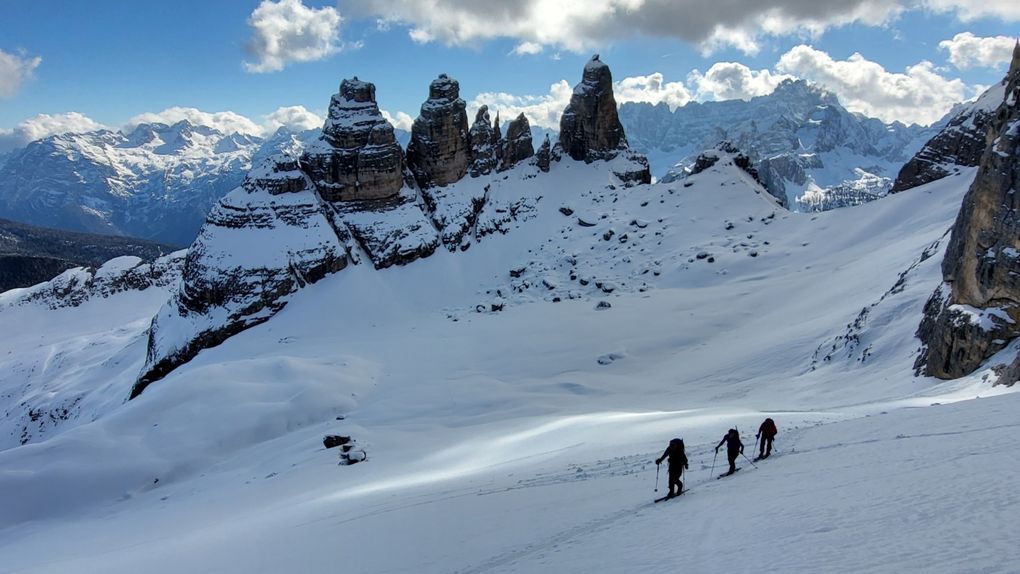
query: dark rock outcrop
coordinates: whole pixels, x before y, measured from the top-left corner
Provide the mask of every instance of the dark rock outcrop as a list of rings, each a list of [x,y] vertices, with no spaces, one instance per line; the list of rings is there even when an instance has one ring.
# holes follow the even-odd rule
[[[535,155],[530,124],[522,112],[517,118],[508,123],[505,142],[501,146],[501,155],[499,165],[499,171],[504,171]]]
[[[479,108],[474,122],[469,132],[469,139],[471,143],[471,165],[469,171],[471,177],[476,177],[490,173],[496,168],[500,153],[500,142],[498,118],[494,127],[490,119],[487,106],[483,105]]]
[[[301,157],[302,168],[311,178],[320,195],[327,201],[352,201],[386,199],[396,196],[404,184],[404,160],[402,150],[395,138],[394,128],[382,115],[375,100],[375,87],[372,83],[361,81],[356,78],[342,80],[339,93],[333,96],[320,141],[310,147]]]
[[[471,153],[465,101],[459,97],[459,82],[442,74],[430,84],[429,98],[421,106],[419,117],[415,119],[407,152],[407,162],[420,187],[443,186],[459,181],[468,171]]]
[[[536,164],[540,171],[545,172],[549,172],[552,156],[550,140],[547,133],[545,138],[536,155]]]
[[[612,83],[612,76],[608,66],[595,54],[585,66],[581,82],[574,87],[570,102],[561,117],[558,147],[572,159],[589,163],[593,161],[622,159],[621,164],[613,171],[626,185],[651,183],[651,174],[647,158],[629,149],[623,127],[619,119]]]
[[[561,116],[559,142],[565,153],[575,160],[589,162],[602,159],[613,159],[621,149],[627,148],[627,142],[623,127],[619,120],[613,89],[611,70],[596,54],[585,66],[581,83],[575,86],[570,102]]]
[[[942,378],[955,378],[971,373],[993,354],[999,351],[1020,334],[1020,221],[1017,217],[1020,201],[1016,192],[1020,179],[1020,44],[1018,44],[1004,86],[1004,97],[988,124],[987,145],[981,159],[978,173],[966,195],[954,226],[942,266],[944,282],[928,302],[918,334],[925,346],[916,366],[926,374]],[[1005,383],[1016,382],[1012,380],[999,380]]]
[[[974,102],[963,105],[943,129],[925,144],[920,151],[903,166],[893,184],[890,193],[901,192],[948,176],[960,167],[978,166],[987,146],[986,135],[997,114],[997,109],[1005,98],[1007,80],[1003,81],[989,88]]]
[[[248,175],[243,185],[223,198],[210,214],[198,237],[187,253],[180,288],[154,318],[150,331],[147,359],[142,374],[132,389],[131,398],[138,396],[147,386],[194,357],[200,350],[218,345],[234,334],[265,321],[285,306],[289,295],[299,289],[347,266],[347,253],[325,215],[309,177],[301,171],[297,160],[286,155],[267,160]],[[194,330],[188,333],[170,326],[183,320]]]

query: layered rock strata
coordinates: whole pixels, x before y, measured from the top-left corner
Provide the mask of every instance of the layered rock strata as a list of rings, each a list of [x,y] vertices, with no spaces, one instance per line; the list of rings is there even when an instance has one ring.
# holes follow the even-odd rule
[[[434,186],[444,186],[460,180],[468,171],[471,155],[466,105],[459,95],[459,82],[442,73],[430,86],[428,100],[422,104],[419,117],[415,119],[407,152],[408,164],[418,184],[423,188]]]
[[[1004,97],[989,123],[985,149],[976,178],[967,193],[953,228],[942,266],[944,282],[927,303],[924,318],[917,332],[925,346],[916,364],[920,372],[941,378],[955,378],[969,374],[1020,334],[1020,221],[1017,217],[1020,201],[1016,193],[1020,177],[1020,45],[1018,43],[1009,72],[1003,83]],[[1012,384],[1016,380],[999,381]]]

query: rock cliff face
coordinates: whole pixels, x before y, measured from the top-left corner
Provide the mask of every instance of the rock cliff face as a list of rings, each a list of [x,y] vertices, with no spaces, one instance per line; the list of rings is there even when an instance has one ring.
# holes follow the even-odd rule
[[[210,214],[198,237],[187,253],[180,288],[154,319],[151,327],[146,364],[131,393],[131,398],[138,396],[148,385],[162,378],[176,367],[190,360],[203,349],[218,345],[234,334],[265,321],[285,306],[288,296],[301,287],[347,266],[347,253],[323,212],[312,183],[294,157],[278,156],[253,169],[241,186],[223,198]]]
[[[574,87],[570,102],[561,117],[558,147],[568,156],[575,160],[588,162],[621,158],[628,164],[613,172],[627,184],[650,183],[651,175],[647,159],[629,149],[626,136],[619,118],[612,85],[612,76],[609,67],[595,54],[585,66],[581,82]]]
[[[500,148],[501,138],[499,134],[499,125],[497,117],[495,127],[491,122],[487,106],[483,105],[479,108],[474,122],[469,132],[471,165],[469,172],[472,178],[491,173],[496,168],[500,155]]]
[[[471,151],[465,101],[459,97],[459,82],[442,74],[430,84],[429,97],[421,106],[419,117],[413,122],[412,133],[407,152],[407,161],[420,187],[445,186],[460,180],[468,172]]]
[[[372,83],[360,81],[356,78],[342,81],[339,93],[333,96],[320,141],[310,147],[301,157],[302,168],[311,178],[323,199],[330,201],[350,201],[383,199],[395,197],[404,185],[404,160],[402,150],[395,138],[394,128],[381,114],[375,100],[375,87]]]
[[[535,154],[530,125],[525,115],[521,113],[507,125],[506,141],[500,144],[501,154],[499,165],[499,171],[504,171],[531,157]]]
[[[956,378],[970,373],[1020,334],[1020,221],[1016,216],[1020,203],[1016,192],[1020,178],[1020,44],[1017,45],[1009,73],[1003,83],[1004,98],[988,123],[987,146],[981,157],[979,171],[965,198],[953,229],[942,267],[945,284],[936,291],[928,302],[918,334],[925,346],[916,366],[926,374],[942,378]],[[1016,380],[999,380],[1010,384]]]
[[[943,128],[933,137],[902,167],[893,184],[890,193],[899,192],[943,178],[962,167],[972,167],[978,165],[987,146],[985,136],[999,106],[1004,99],[1006,86],[1004,82],[990,87],[974,102],[962,105]]]
[[[622,149],[627,147],[627,142],[623,127],[619,119],[612,84],[612,76],[609,67],[595,55],[585,66],[581,82],[574,87],[572,96],[569,104],[561,116],[559,142],[566,154],[575,160],[589,162],[601,159],[612,159]]]

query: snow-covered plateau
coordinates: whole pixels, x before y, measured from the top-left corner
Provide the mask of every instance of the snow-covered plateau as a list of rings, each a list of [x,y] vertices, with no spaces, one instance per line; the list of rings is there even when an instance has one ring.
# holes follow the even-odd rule
[[[530,209],[462,250],[439,249],[428,258],[379,270],[361,263],[298,290],[272,319],[203,350],[129,402],[127,398],[146,359],[148,327],[175,287],[159,283],[88,298],[75,306],[44,304],[61,292],[45,285],[0,296],[0,572],[333,572],[384,573],[459,572],[1008,572],[1020,569],[1020,550],[1013,539],[1020,494],[1013,484],[1020,458],[1008,454],[1020,397],[996,382],[995,357],[974,374],[949,382],[915,375],[916,331],[927,296],[941,283],[942,250],[976,168],[865,205],[820,213],[788,213],[725,153],[714,166],[680,181],[623,188],[606,162],[557,161],[545,175],[529,164],[457,186],[487,186],[493,219],[523,198]],[[768,415],[780,425],[774,456],[717,481],[725,461],[711,450],[730,426],[738,426],[750,457],[756,427]],[[656,458],[674,435],[684,438],[691,462],[683,498],[656,505]],[[324,449],[324,435],[350,436],[359,464],[340,464],[339,449]],[[1001,352],[1008,362],[1018,351],[1015,343]]]

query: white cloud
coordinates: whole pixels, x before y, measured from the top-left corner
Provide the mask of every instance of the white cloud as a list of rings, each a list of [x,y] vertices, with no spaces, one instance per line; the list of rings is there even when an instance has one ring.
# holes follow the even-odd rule
[[[745,65],[734,62],[720,62],[713,64],[704,75],[699,70],[695,70],[688,75],[687,81],[698,100],[724,100],[737,99],[748,100],[754,97],[770,94],[784,80],[794,78],[790,75],[774,73],[768,70],[753,70]]]
[[[105,126],[78,112],[69,112],[55,115],[41,114],[24,120],[12,129],[0,129],[0,153],[25,146],[31,141],[65,133],[79,133],[101,129]]]
[[[534,42],[527,41],[519,44],[512,50],[512,53],[516,55],[537,55],[543,51],[543,47],[541,44]]]
[[[631,102],[645,102],[653,104],[664,103],[672,110],[685,104],[690,101],[692,97],[686,86],[681,82],[665,82],[663,74],[656,72],[645,76],[628,77],[614,83],[614,95],[618,103]]]
[[[411,37],[420,43],[438,41],[455,46],[499,38],[517,39],[518,47],[551,46],[576,52],[598,49],[617,40],[638,35],[655,38],[673,38],[698,45],[707,54],[724,47],[732,47],[749,54],[758,53],[762,38],[782,36],[816,38],[828,29],[853,24],[883,27],[909,11],[952,14],[963,20],[990,17],[1011,21],[1020,20],[1020,1],[1008,0],[726,0],[711,2],[700,0],[516,0],[363,0],[349,4],[348,15],[407,26]]]
[[[549,94],[536,96],[532,95],[519,96],[503,92],[488,92],[480,93],[467,104],[469,108],[476,109],[482,105],[488,105],[492,114],[498,111],[503,118],[512,118],[523,112],[526,115],[531,125],[547,128],[558,129],[560,116],[563,110],[569,102],[572,92],[572,87],[565,79],[550,85]]]
[[[247,72],[260,73],[280,71],[289,63],[321,60],[341,50],[340,25],[342,20],[338,11],[331,6],[318,9],[305,7],[301,0],[264,0],[250,15],[248,22],[253,31],[247,50],[256,58],[255,62],[244,62],[244,67]]]
[[[399,111],[394,115],[385,110],[381,110],[383,117],[392,124],[395,128],[406,131],[410,131],[413,123],[413,118],[405,112]]]
[[[14,96],[19,90],[25,81],[29,80],[33,75],[34,71],[42,62],[41,56],[31,57],[8,53],[0,49],[0,98],[9,98]]]
[[[129,130],[142,123],[162,123],[170,125],[186,119],[192,124],[208,126],[227,134],[236,132],[257,135],[262,135],[264,131],[263,127],[246,117],[231,111],[209,113],[190,107],[172,107],[159,112],[147,112],[135,116],[126,123],[125,129]]]
[[[784,54],[776,65],[778,71],[794,75],[820,85],[836,94],[841,102],[847,109],[889,121],[895,120],[928,124],[938,120],[956,103],[964,100],[970,90],[960,79],[948,79],[938,74],[931,62],[923,61],[906,69],[904,73],[894,73],[856,53],[845,60],[835,61],[826,53],[805,45],[799,45]]]
[[[287,106],[279,108],[275,111],[263,117],[263,135],[270,135],[282,127],[286,127],[294,131],[303,131],[322,127],[324,118],[308,110],[302,106]]]
[[[1014,0],[924,0],[923,4],[929,9],[940,12],[954,12],[962,21],[969,21],[981,18],[989,17],[1012,21],[1020,20],[1020,4]]]
[[[955,35],[951,40],[945,40],[939,43],[939,48],[949,52],[949,61],[960,70],[976,67],[997,68],[1001,65],[1010,62],[1016,39],[1007,36],[979,37],[969,32],[964,32]]]

